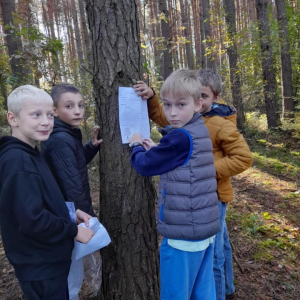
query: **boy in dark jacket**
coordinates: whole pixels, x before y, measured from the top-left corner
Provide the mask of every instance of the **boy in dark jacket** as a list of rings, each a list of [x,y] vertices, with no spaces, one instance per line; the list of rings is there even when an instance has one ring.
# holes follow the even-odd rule
[[[203,122],[199,112],[203,102],[201,98],[201,86],[194,71],[181,69],[174,72],[167,78],[161,90],[164,112],[170,125],[164,131],[163,137],[157,147],[150,138],[142,141],[140,133],[133,135],[130,140],[132,152],[131,157],[131,164],[141,175],[146,176],[160,175],[159,193],[156,218],[159,232],[163,237],[160,249],[161,293],[161,300],[216,300],[213,270],[213,240],[220,227],[219,220],[216,174],[211,142],[208,131]]]
[[[8,111],[7,118],[12,130],[12,136],[5,136],[0,139],[0,226],[5,252],[9,261],[14,267],[16,275],[27,300],[33,300],[68,299],[67,277],[71,261],[71,255],[74,244],[74,238],[85,243],[89,241],[93,234],[93,230],[80,227],[71,222],[66,204],[59,188],[48,166],[36,147],[37,143],[48,139],[53,127],[53,101],[47,93],[33,86],[27,85],[16,88],[8,97]],[[89,215],[77,209],[76,215],[78,220],[84,221],[88,224]]]
[[[93,139],[83,147],[81,131],[78,127],[80,126],[84,118],[84,103],[83,96],[79,89],[69,84],[63,83],[55,86],[50,93],[54,103],[54,128],[48,140],[42,143],[41,147],[42,151],[63,194],[66,201],[74,202],[76,208],[81,210],[95,217],[92,206],[90,192],[88,177],[87,164],[92,160],[99,150],[99,146],[102,141],[97,139],[99,127],[93,128]],[[73,259],[68,280],[69,284],[70,300],[77,300],[81,282],[83,279],[83,267],[82,260],[77,260]]]

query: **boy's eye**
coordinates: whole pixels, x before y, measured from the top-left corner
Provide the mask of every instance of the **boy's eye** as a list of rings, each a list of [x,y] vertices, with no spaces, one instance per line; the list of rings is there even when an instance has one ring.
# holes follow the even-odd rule
[[[207,94],[203,93],[201,93],[201,98],[205,99],[209,96]]]
[[[169,107],[171,105],[167,103],[162,104],[166,107]]]
[[[185,105],[185,103],[181,103],[180,102],[179,107],[184,107]]]
[[[66,108],[71,109],[72,107],[72,105],[67,105]]]
[[[84,104],[80,104],[79,107],[80,108],[84,108]]]
[[[54,114],[53,113],[49,113],[48,116],[48,118],[54,118]]]
[[[39,113],[35,112],[31,114],[33,115],[31,116],[38,117],[39,115]]]

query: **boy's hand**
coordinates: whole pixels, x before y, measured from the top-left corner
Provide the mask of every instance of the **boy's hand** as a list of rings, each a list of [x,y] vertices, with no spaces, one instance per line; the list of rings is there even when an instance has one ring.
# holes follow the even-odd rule
[[[93,230],[89,228],[85,228],[80,226],[78,226],[78,233],[76,237],[74,238],[78,241],[85,244],[89,242],[94,235],[94,231]]]
[[[77,224],[84,222],[87,227],[89,226],[89,219],[90,219],[93,217],[83,211],[79,209],[77,209],[76,212],[76,220]]]
[[[132,144],[136,142],[138,142],[142,144],[143,144],[143,143],[142,139],[141,134],[137,133],[135,133],[130,139],[129,141],[131,145]]]
[[[153,141],[153,140],[149,138],[146,138],[141,141],[143,141],[143,145],[146,150],[149,150],[153,147],[157,146]]]
[[[100,139],[98,141],[98,135],[100,128],[99,126],[94,126],[92,130],[93,131],[92,144],[93,146],[97,148],[103,141],[104,140]]]
[[[141,81],[137,81],[137,84],[136,84],[132,87],[135,88],[135,92],[139,92],[138,93],[137,95],[142,97],[143,100],[146,100],[153,97],[154,95],[154,94],[153,90],[149,87],[148,86],[145,82]]]

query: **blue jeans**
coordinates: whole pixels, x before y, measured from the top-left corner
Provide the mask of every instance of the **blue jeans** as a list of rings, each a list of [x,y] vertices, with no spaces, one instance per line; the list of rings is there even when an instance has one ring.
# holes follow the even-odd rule
[[[231,294],[235,292],[233,272],[232,257],[232,252],[227,229],[226,220],[225,222],[226,215],[227,203],[219,202],[220,228],[220,230],[217,234],[215,238],[214,251],[214,273],[216,292],[216,300],[225,300],[226,296]]]
[[[167,238],[164,237],[160,248],[160,266],[161,288],[161,293],[160,300],[216,300],[213,271],[213,244],[203,251],[193,252],[182,251],[174,248],[168,245]]]

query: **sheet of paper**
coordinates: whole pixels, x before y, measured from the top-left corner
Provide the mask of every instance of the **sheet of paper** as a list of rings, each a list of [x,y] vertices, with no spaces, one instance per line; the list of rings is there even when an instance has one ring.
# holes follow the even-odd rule
[[[150,138],[150,126],[148,117],[147,100],[142,100],[140,96],[139,98],[133,88],[125,87],[119,87],[119,118],[122,141],[123,144],[129,143],[130,137],[135,133],[140,133],[142,136],[142,138]]]
[[[90,241],[86,244],[75,241],[75,244],[74,248],[76,260],[77,260],[87,255],[108,245],[111,241],[111,240],[104,226],[100,223],[96,217],[94,217],[89,220],[89,227],[87,227],[93,230],[95,234]],[[82,223],[78,225],[86,228],[86,227],[84,223]]]

